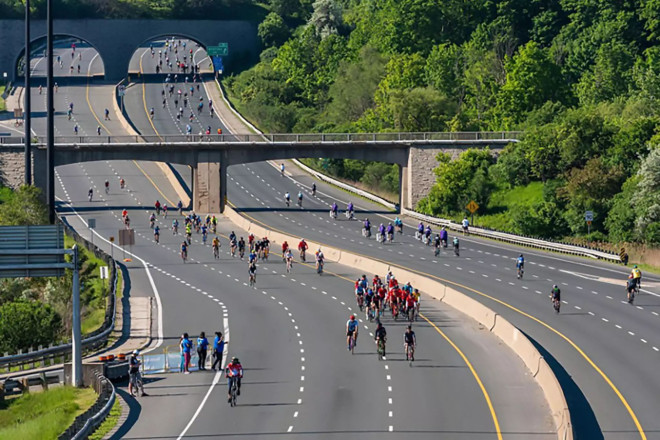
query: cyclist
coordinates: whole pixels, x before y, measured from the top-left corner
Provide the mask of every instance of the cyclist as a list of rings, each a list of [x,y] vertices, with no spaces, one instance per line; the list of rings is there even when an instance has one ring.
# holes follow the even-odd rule
[[[120,188],[123,189],[124,189],[125,183],[125,181],[122,177],[120,180]]]
[[[191,242],[192,228],[189,222],[186,226],[185,231],[188,242],[189,243]]]
[[[159,241],[160,230],[159,226],[155,226],[154,231],[154,238],[157,244]]]
[[[287,207],[291,206],[290,205],[290,193],[287,191],[285,194],[285,202]]]
[[[637,288],[641,288],[641,284],[642,274],[641,270],[639,269],[637,265],[634,265],[631,274]]]
[[[178,201],[177,205],[177,209],[179,212],[179,214],[183,214],[182,213],[183,206],[181,201]]]
[[[431,244],[431,239],[432,231],[430,225],[427,225],[425,232],[425,236],[426,244],[429,245]]]
[[[554,285],[551,291],[551,298],[556,308],[558,314],[559,312],[559,304],[561,300],[560,297],[561,292],[557,285]]]
[[[302,207],[303,195],[304,194],[300,191],[299,190],[298,197],[298,204],[301,208]]]
[[[459,251],[459,241],[458,237],[454,237],[453,241],[453,245],[454,249],[456,255],[458,255]]]
[[[187,253],[188,245],[186,241],[182,242],[181,247],[180,245],[182,259],[185,261],[187,258]]]
[[[382,241],[381,242],[385,240],[385,228],[382,222],[379,226],[378,229],[378,241]]]
[[[236,240],[236,236],[237,237],[234,231],[230,231],[232,232],[230,233],[228,239],[229,237],[229,241]]]
[[[153,119],[154,119],[154,115],[155,111],[153,107],[150,110],[150,118]]]
[[[256,272],[257,268],[256,263],[256,258],[254,261],[250,262],[248,268],[249,278],[250,280],[255,279],[256,281]]]
[[[235,234],[232,238],[231,235],[229,240],[230,244],[230,249],[232,257],[235,257],[235,254],[238,243],[237,242]]]
[[[421,238],[424,233],[424,226],[422,222],[420,222],[417,229],[416,236],[417,240],[421,239]]]
[[[136,395],[139,390],[141,396],[147,396],[148,394],[144,392],[142,378],[139,369],[140,369],[139,350],[134,350],[131,355],[128,362],[129,368],[129,392],[132,397],[136,397],[133,391],[133,384],[140,388],[135,390]]]
[[[284,259],[286,263],[287,267],[287,272],[290,272],[292,267],[293,261],[293,254],[291,249],[287,248],[284,255]]]
[[[161,205],[158,199],[155,203],[154,206],[157,214],[160,215]]]
[[[128,214],[128,212],[125,208],[122,212],[122,218],[125,218]]]
[[[436,234],[435,238],[434,239],[434,247],[436,251],[436,256],[439,252],[439,251],[441,244],[441,238],[439,234]]]
[[[105,187],[105,191],[107,195],[109,192],[109,181],[107,180],[106,179],[104,185]]]
[[[408,325],[406,332],[404,334],[404,344],[406,356],[406,360],[414,361],[414,354],[416,343],[416,339],[415,332],[412,330],[411,325]],[[409,360],[408,352],[409,346],[411,349],[411,357]]]
[[[238,243],[239,256],[242,260],[243,259],[245,251],[245,242],[242,236],[239,240]]]
[[[316,265],[317,270],[320,274],[323,270],[324,258],[321,248],[318,248],[317,252],[315,253]]]
[[[371,227],[371,224],[368,218],[366,218],[364,222],[364,233],[366,237],[370,237],[371,235],[371,230],[370,232]]]
[[[382,341],[383,345],[383,351],[382,356],[386,356],[385,347],[386,340],[387,336],[387,333],[385,327],[381,324],[383,323],[378,322],[377,329],[376,328],[374,339],[378,345],[378,341]]]
[[[316,194],[316,185],[314,182],[312,185],[312,195],[315,196]]]
[[[124,218],[124,224],[126,228],[129,228],[130,226],[130,220],[127,214]]]
[[[630,274],[627,281],[626,286],[628,302],[632,304],[633,298],[633,293],[636,287],[636,282],[632,274]]]
[[[168,208],[166,204],[164,204],[162,208],[163,212],[164,219],[165,218],[167,218]]]
[[[217,236],[213,238],[212,243],[213,253],[215,258],[218,259],[219,259],[219,252],[220,242]]]
[[[304,239],[305,238],[302,238],[298,246],[298,248],[300,255],[300,259],[303,261],[305,261],[305,253],[308,248],[308,246]]]
[[[401,219],[397,216],[394,220],[394,225],[398,232],[401,233],[403,232],[403,223]]]
[[[256,262],[257,256],[257,254],[254,249],[252,249],[249,254],[248,257],[248,261],[249,263]]]
[[[286,258],[286,254],[289,249],[289,245],[287,241],[286,240],[282,243],[281,248],[282,246],[282,258],[284,262]]]
[[[238,358],[233,357],[231,363],[226,367],[226,371],[225,375],[228,380],[228,402],[231,402],[231,392],[233,381],[237,381],[237,395],[240,395],[241,381],[243,374],[243,369],[240,363]]]
[[[93,188],[90,188],[88,192],[88,198],[91,203],[93,196]]]
[[[359,331],[359,324],[356,319],[355,315],[351,315],[349,319],[346,324],[347,340],[347,349],[350,350],[350,339],[353,338],[354,342],[354,348],[356,344]]]
[[[330,212],[332,217],[336,219],[337,217],[338,206],[337,206],[336,202],[333,202],[332,206],[331,204],[331,210]]]
[[[518,276],[520,279],[520,275],[521,273],[524,269],[524,263],[525,263],[523,254],[520,254],[516,261],[516,267],[518,271],[519,275]]]
[[[207,239],[207,235],[208,229],[206,225],[205,224],[201,226],[201,227],[202,238],[203,244],[206,244]]]
[[[106,108],[104,111],[104,119],[106,120],[110,120],[109,114],[109,110]]]
[[[155,214],[153,212],[150,216],[149,220],[150,222],[150,228],[153,229],[155,224],[156,218]]]
[[[284,173],[285,167],[283,163],[281,163],[280,168],[282,177],[284,177]]]
[[[394,229],[394,225],[393,227],[392,223],[388,223],[388,225],[386,229],[386,236],[388,241],[391,242],[393,241]]]
[[[441,231],[440,232],[440,240],[443,246],[443,247],[447,247],[448,241],[448,235],[447,231],[445,227],[442,227]]]
[[[464,235],[468,235],[469,221],[467,218],[467,217],[466,215],[462,221],[462,226]]]
[[[177,219],[174,219],[172,223],[172,227],[173,235],[175,235],[178,233],[178,229],[179,223]]]
[[[353,219],[354,215],[354,206],[352,202],[349,202],[347,206],[347,215],[349,219]]]
[[[75,135],[78,135],[79,131],[79,127],[77,123],[76,123],[73,128],[74,130]]]

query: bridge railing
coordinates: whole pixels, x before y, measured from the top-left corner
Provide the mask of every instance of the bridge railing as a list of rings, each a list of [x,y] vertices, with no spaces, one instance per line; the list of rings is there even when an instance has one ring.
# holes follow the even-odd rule
[[[373,133],[308,133],[290,134],[284,133],[262,134],[208,134],[174,135],[110,136],[106,135],[90,136],[61,136],[55,137],[55,143],[70,144],[105,143],[170,143],[193,142],[221,142],[270,143],[284,143],[363,142],[414,142],[455,141],[468,142],[495,141],[499,143],[520,140],[523,133],[518,131],[501,131],[499,132],[437,132]],[[14,145],[23,143],[23,137],[0,137],[0,144]],[[36,137],[35,141],[40,144],[46,143],[46,137]]]

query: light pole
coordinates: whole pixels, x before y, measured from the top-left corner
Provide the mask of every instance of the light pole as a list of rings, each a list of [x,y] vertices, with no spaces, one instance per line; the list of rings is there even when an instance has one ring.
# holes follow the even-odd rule
[[[54,84],[53,77],[53,21],[52,0],[47,0],[47,149],[46,153],[47,159],[47,180],[46,184],[47,190],[46,198],[48,207],[49,221],[53,225],[55,221],[55,199],[54,176],[54,103],[53,88]]]
[[[29,186],[32,182],[31,141],[31,93],[30,76],[31,72],[30,65],[30,0],[26,0],[25,5],[25,44],[24,67],[25,93],[24,112],[24,126],[25,148],[25,184]]]

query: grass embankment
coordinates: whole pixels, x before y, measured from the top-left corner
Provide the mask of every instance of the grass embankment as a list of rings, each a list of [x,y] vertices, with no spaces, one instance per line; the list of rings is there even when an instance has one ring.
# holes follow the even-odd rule
[[[6,110],[6,105],[5,101],[2,97],[2,93],[3,94],[5,90],[5,86],[0,86],[0,112],[2,112]]]
[[[22,395],[14,399],[10,399],[0,402],[0,438],[7,439],[40,439],[44,440],[55,439],[69,427],[76,417],[93,405],[98,397],[92,388],[75,388],[67,386],[54,388],[43,392]]]
[[[543,182],[533,182],[524,186],[519,186],[509,189],[500,189],[493,192],[483,215],[475,214],[474,219],[474,224],[479,226],[502,231],[510,231],[514,229],[511,216],[510,210],[517,206],[529,207],[543,201]],[[462,215],[452,217],[456,221],[462,220]]]
[[[88,437],[88,440],[102,440],[104,436],[112,430],[117,424],[119,420],[121,413],[121,405],[120,400],[121,399],[117,398],[107,417],[101,425],[95,430],[93,434]]]
[[[78,246],[79,252],[85,255],[87,260],[81,269],[83,273],[90,264],[96,265],[96,269],[91,273],[87,283],[84,287],[86,289],[93,289],[95,298],[91,298],[83,307],[82,313],[81,330],[83,334],[88,334],[101,327],[104,322],[107,298],[107,294],[110,290],[108,285],[109,279],[104,280],[100,278],[100,271],[99,267],[106,265],[105,261],[98,258],[91,252],[82,246]],[[65,248],[71,248],[75,242],[71,237],[65,235]]]

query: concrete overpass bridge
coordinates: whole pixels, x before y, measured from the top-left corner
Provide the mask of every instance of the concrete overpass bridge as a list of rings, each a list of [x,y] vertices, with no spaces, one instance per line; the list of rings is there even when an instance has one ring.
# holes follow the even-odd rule
[[[455,133],[378,133],[336,134],[301,134],[231,135],[120,136],[58,137],[55,141],[54,166],[85,162],[115,160],[157,161],[191,166],[193,174],[193,208],[199,212],[220,212],[224,210],[227,192],[227,168],[232,165],[254,162],[300,158],[352,159],[397,164],[400,170],[400,205],[411,209],[435,181],[433,170],[437,153],[444,152],[456,156],[468,148],[490,148],[494,153],[520,138],[520,132],[459,132]],[[45,191],[47,186],[46,151],[45,139],[37,138],[33,150],[34,183]],[[0,140],[0,151],[4,154],[19,154],[24,150],[20,138],[7,138]]]

